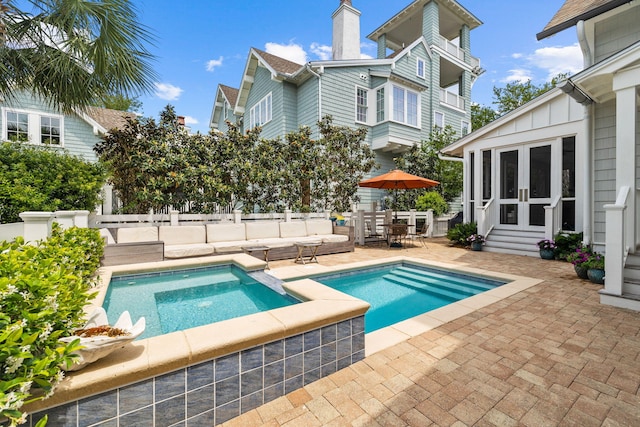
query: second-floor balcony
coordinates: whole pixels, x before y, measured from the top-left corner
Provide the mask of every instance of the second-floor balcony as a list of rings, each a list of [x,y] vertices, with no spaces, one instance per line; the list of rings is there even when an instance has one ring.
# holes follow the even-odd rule
[[[444,51],[461,61],[468,64],[473,68],[480,67],[480,60],[477,58],[469,55],[469,61],[465,61],[465,51],[454,43],[448,40],[444,37],[440,36],[439,43],[439,47]]]
[[[465,110],[465,100],[463,97],[456,94],[445,89],[440,89],[440,101],[441,103],[461,110]]]

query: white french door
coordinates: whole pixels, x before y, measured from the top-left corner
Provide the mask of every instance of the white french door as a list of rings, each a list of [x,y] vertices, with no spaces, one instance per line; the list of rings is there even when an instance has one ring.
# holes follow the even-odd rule
[[[544,207],[551,203],[552,190],[551,186],[552,156],[552,147],[550,142],[506,148],[497,151],[498,207],[498,222],[501,228],[519,230],[543,230],[545,223],[545,212]]]

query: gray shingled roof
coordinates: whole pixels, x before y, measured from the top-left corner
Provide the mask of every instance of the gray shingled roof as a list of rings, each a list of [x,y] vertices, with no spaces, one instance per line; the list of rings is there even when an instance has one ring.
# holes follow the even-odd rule
[[[222,84],[218,85],[232,107],[235,106],[237,99],[239,91],[239,89],[230,87]]]
[[[263,51],[255,48],[253,48],[260,56],[263,60],[267,62],[269,66],[273,68],[277,72],[283,74],[289,75],[293,74],[304,66],[296,63]]]
[[[579,20],[587,20],[620,6],[629,2],[629,0],[567,0],[541,32],[537,34],[537,39],[540,40],[550,36],[575,25]]]
[[[88,115],[105,129],[108,131],[115,128],[123,128],[127,123],[126,117],[134,118],[137,117],[135,113],[96,107],[87,107],[86,114]]]

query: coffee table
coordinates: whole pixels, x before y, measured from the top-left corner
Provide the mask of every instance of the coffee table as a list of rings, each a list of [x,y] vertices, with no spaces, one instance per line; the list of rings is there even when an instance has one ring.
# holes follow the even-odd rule
[[[314,262],[319,263],[316,256],[318,249],[323,243],[319,241],[312,241],[310,242],[298,242],[294,243],[298,251],[297,255],[294,261],[296,263],[301,262],[304,264]],[[305,260],[304,251],[305,249],[309,249],[310,253]]]

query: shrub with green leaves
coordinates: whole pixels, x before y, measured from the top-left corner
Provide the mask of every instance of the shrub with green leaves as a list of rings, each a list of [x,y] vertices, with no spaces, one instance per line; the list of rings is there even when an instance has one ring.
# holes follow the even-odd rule
[[[554,250],[555,256],[558,259],[562,260],[566,260],[568,255],[575,251],[577,247],[578,248],[582,246],[583,233],[574,233],[558,232],[554,238],[554,241],[556,246]]]
[[[33,146],[29,144],[0,142],[0,223],[20,222],[19,213],[27,211],[85,210],[94,211],[100,200],[100,192],[106,180],[106,173],[101,165],[92,163],[57,148]]]
[[[474,222],[470,222],[468,223],[461,223],[456,225],[448,230],[446,236],[454,245],[463,246],[468,246],[468,238],[472,235],[477,234],[477,224]]]
[[[20,409],[24,403],[50,396],[63,377],[62,365],[71,362],[71,354],[78,349],[79,340],[66,344],[59,341],[60,337],[69,336],[83,324],[83,308],[94,295],[91,290],[97,280],[96,274],[103,251],[103,242],[97,229],[71,228],[63,231],[55,222],[51,238],[35,244],[26,244],[21,237],[12,242],[0,242],[0,419],[6,417],[12,426],[24,423],[26,416]]]
[[[445,213],[449,208],[448,204],[444,198],[441,194],[435,191],[427,191],[418,197],[416,204],[416,210],[422,212],[427,211],[431,209],[436,217],[441,215]]]

